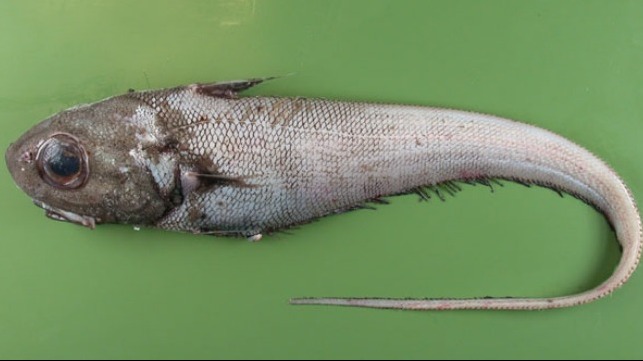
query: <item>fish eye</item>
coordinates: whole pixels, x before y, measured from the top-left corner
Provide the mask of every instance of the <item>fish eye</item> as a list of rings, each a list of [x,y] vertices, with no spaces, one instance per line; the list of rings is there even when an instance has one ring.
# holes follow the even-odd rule
[[[37,167],[41,178],[47,183],[55,188],[64,189],[74,189],[82,187],[88,179],[89,172],[88,167],[87,154],[76,138],[68,134],[59,133],[53,135],[39,147],[36,157]]]

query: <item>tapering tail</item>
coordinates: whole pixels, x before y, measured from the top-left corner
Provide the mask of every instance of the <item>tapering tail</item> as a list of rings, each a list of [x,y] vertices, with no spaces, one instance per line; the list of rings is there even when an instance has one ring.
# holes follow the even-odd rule
[[[551,132],[529,125],[487,115],[457,111],[427,108],[428,128],[431,132],[427,137],[427,150],[434,161],[426,167],[427,174],[444,175],[439,178],[430,178],[430,185],[442,182],[483,178],[505,179],[540,185],[571,194],[591,205],[604,214],[615,230],[617,238],[622,246],[622,255],[619,263],[611,276],[596,288],[577,294],[550,298],[486,298],[464,299],[395,299],[373,298],[299,298],[290,300],[293,305],[327,305],[395,309],[422,310],[489,309],[520,310],[534,310],[567,307],[587,303],[608,295],[627,281],[638,265],[642,247],[640,218],[635,201],[627,187],[617,174],[604,162],[585,149],[566,139]]]

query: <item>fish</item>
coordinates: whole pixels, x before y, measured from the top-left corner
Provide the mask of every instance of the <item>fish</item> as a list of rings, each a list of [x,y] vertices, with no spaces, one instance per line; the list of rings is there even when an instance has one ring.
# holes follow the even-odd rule
[[[386,202],[389,196],[416,193],[423,199],[444,197],[462,190],[461,183],[492,185],[501,180],[550,188],[577,197],[603,214],[615,232],[623,253],[610,277],[595,288],[577,294],[545,298],[410,299],[369,298],[294,298],[290,303],[300,305],[330,305],[414,310],[490,309],[529,310],[575,306],[602,298],[626,283],[638,265],[642,247],[640,214],[629,188],[611,167],[587,150],[562,136],[535,126],[495,116],[459,110],[408,105],[355,102],[297,97],[244,96],[241,92],[272,78],[255,78],[242,80],[195,84],[155,90],[132,91],[93,103],[77,106],[55,114],[24,133],[5,153],[6,164],[16,184],[51,218],[92,228],[101,223],[116,223],[219,236],[239,236],[258,241],[263,234],[280,231],[327,216]]]

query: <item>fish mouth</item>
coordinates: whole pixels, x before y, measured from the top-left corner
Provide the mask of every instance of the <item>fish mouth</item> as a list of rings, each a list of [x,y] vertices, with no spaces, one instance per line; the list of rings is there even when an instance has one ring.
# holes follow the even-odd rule
[[[37,206],[45,210],[45,215],[49,218],[58,221],[68,222],[80,225],[91,229],[95,229],[96,224],[101,223],[101,220],[95,217],[79,215],[72,212],[62,210],[48,205],[42,202],[33,199],[33,203]]]

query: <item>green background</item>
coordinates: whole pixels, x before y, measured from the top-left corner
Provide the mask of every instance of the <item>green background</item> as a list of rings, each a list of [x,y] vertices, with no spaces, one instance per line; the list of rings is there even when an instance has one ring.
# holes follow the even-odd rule
[[[396,197],[391,205],[330,217],[285,234],[272,235],[255,244],[243,241],[110,225],[91,230],[47,219],[13,183],[5,167],[0,167],[1,202],[0,213],[0,358],[28,358],[243,358],[420,358],[643,357],[643,277],[640,272],[612,296],[586,306],[542,312],[420,312],[289,306],[286,301],[293,296],[550,296],[577,292],[599,284],[618,260],[618,249],[607,223],[592,208],[570,197],[561,198],[548,190],[509,184],[493,193],[484,187],[469,187],[452,199],[419,203],[416,196]],[[35,123],[61,109],[135,89],[164,87],[188,83],[296,73],[251,90],[258,95],[291,95],[443,106],[486,112],[537,124],[577,141],[610,163],[629,184],[640,203],[643,198],[643,120],[643,2],[609,1],[217,1],[20,1],[0,1],[0,147],[4,149]]]

